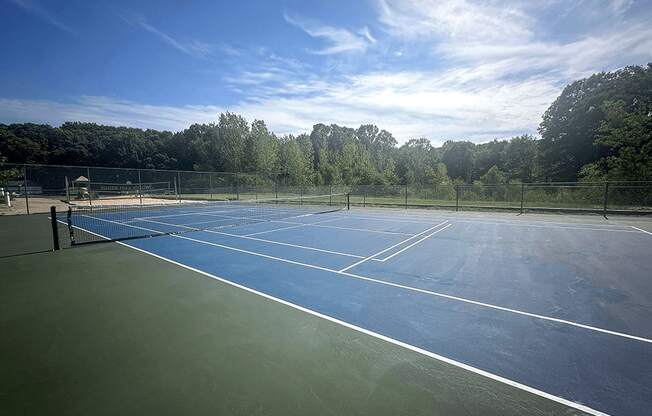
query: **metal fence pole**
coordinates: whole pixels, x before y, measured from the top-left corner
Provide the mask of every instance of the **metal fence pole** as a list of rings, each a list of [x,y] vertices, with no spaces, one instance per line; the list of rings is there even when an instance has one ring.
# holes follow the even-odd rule
[[[405,190],[404,188],[405,194],[405,209],[407,209],[408,205],[408,185],[406,182],[405,186]]]
[[[363,188],[363,207],[366,207],[366,198],[367,186],[365,185],[361,188]]]
[[[138,180],[139,198],[141,208],[143,204],[142,194],[143,194],[142,190],[141,171],[142,170],[138,169]]]
[[[87,168],[88,189],[89,204],[91,207],[92,209],[92,192],[91,181],[90,168]]]
[[[69,181],[67,176],[65,176],[66,197],[66,201],[69,205],[70,203],[70,190]]]
[[[606,219],[607,216],[608,200],[609,182],[605,180],[604,189],[603,209],[603,215]]]
[[[278,184],[276,180],[274,182],[275,198],[277,201],[278,199]]]
[[[209,172],[209,200],[212,200],[213,198],[212,178],[212,173]]]
[[[24,176],[24,181],[23,179],[25,196],[26,208],[27,214],[30,214],[29,203],[28,190],[27,185],[28,187],[27,180],[27,166],[25,165],[23,166]]]
[[[177,171],[177,191],[178,201],[181,202],[181,192],[182,194],[181,186],[181,182],[180,171]]]
[[[239,179],[237,174],[235,174],[236,188],[236,200],[239,200],[240,193],[239,186]]]
[[[524,194],[525,184],[522,183],[521,186],[521,192],[520,209],[520,213],[523,214],[524,206]]]
[[[459,211],[459,185],[455,185],[456,195],[456,212]]]

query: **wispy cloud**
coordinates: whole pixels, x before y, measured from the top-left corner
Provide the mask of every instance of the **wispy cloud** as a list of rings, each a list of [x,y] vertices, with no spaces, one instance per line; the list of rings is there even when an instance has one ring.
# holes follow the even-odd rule
[[[27,12],[33,15],[47,23],[61,30],[74,34],[75,32],[72,28],[64,23],[60,20],[51,12],[44,8],[35,1],[33,0],[9,0]]]
[[[301,29],[312,37],[319,38],[326,40],[331,45],[322,49],[311,51],[316,54],[326,55],[337,54],[345,52],[364,52],[370,44],[375,43],[375,39],[371,35],[366,27],[363,29],[361,34],[356,34],[345,29],[319,24],[310,20],[297,17],[292,17],[284,13],[284,17],[287,22]]]
[[[213,54],[215,49],[214,45],[193,39],[183,41],[175,38],[159,29],[146,21],[146,19],[140,16],[134,16],[130,17],[122,16],[123,20],[129,23],[137,26],[154,35],[173,48],[185,54],[198,58],[206,58]]]

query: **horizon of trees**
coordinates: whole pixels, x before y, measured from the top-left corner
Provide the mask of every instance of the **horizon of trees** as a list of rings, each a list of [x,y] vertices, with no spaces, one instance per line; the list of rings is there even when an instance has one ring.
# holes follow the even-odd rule
[[[68,122],[58,127],[32,123],[0,124],[0,162],[34,163],[257,173],[268,177],[280,173],[287,184],[299,185],[346,184],[417,184],[550,182],[557,181],[652,180],[652,63],[645,66],[630,66],[614,72],[602,72],[569,84],[545,112],[539,128],[540,138],[524,135],[478,144],[467,141],[447,141],[440,147],[434,147],[427,138],[412,139],[400,146],[390,132],[371,125],[362,125],[356,129],[337,125],[316,124],[309,134],[278,136],[269,131],[264,121],[258,119],[249,124],[242,116],[229,112],[220,114],[216,123],[194,124],[180,132],[107,126],[92,123]]]

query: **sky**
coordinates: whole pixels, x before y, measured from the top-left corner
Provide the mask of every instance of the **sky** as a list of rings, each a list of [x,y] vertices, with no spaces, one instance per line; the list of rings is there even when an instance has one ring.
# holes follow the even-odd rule
[[[425,136],[438,146],[448,139],[480,142],[536,133],[543,114],[567,84],[597,72],[652,62],[652,0],[524,0],[520,1],[424,0],[258,0],[219,1],[151,0],[134,1],[0,0],[0,123],[34,122],[58,125],[69,120],[179,131],[194,123],[216,122],[220,112],[230,111],[243,115],[249,122],[261,118],[275,134],[309,133],[315,123],[347,125],[374,124],[391,132],[401,142]]]

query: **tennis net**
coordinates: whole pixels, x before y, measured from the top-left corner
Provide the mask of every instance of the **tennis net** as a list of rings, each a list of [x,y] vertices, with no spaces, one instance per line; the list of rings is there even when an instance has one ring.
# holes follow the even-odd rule
[[[194,201],[172,201],[162,204],[135,204],[131,205],[79,206],[70,207],[67,214],[67,224],[72,245],[106,241],[114,241],[179,234],[198,231],[215,230],[242,225],[269,222],[280,222],[288,224],[301,224],[301,218],[311,215],[323,214],[349,208],[349,195],[345,193],[335,194],[250,200]]]

